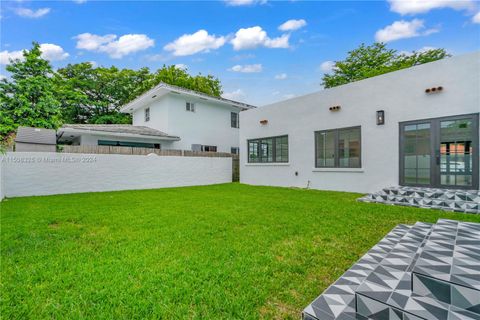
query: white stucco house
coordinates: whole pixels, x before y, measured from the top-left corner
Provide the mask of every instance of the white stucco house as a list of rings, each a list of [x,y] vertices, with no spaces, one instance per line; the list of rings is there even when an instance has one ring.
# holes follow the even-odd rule
[[[480,86],[480,52],[452,57],[302,96],[240,113],[240,151],[241,182],[256,185],[307,187],[317,189],[360,192],[373,192],[388,186],[414,186],[455,189],[479,189],[479,138]]]
[[[239,112],[255,108],[251,105],[223,98],[208,95],[179,87],[161,83],[121,108],[121,112],[132,114],[133,121],[132,125],[65,125],[58,130],[59,142],[77,145],[108,145],[203,151],[238,153],[239,147]]]

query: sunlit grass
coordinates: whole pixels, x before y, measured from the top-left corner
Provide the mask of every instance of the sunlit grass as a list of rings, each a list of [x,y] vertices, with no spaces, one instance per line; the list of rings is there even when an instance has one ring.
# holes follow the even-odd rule
[[[299,318],[302,309],[398,223],[433,222],[440,217],[480,222],[480,216],[420,209],[361,203],[356,202],[358,194],[269,187],[256,187],[238,184],[213,186],[66,195],[9,199],[1,203],[1,319],[53,318],[84,319],[142,319],[146,318],[181,319],[216,319]]]

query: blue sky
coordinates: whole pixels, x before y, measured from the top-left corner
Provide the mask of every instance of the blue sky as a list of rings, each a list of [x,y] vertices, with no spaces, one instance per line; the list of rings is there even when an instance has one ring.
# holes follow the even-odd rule
[[[454,55],[480,50],[480,3],[472,0],[462,1],[455,0],[317,1],[288,1],[240,0],[208,2],[112,1],[24,1],[1,1],[0,59],[2,75],[6,75],[5,64],[10,57],[18,57],[19,51],[30,47],[33,40],[41,43],[45,58],[49,59],[55,68],[71,63],[91,61],[97,65],[133,68],[148,67],[154,70],[166,63],[188,68],[189,72],[215,75],[223,82],[225,97],[260,105],[319,90],[322,74],[328,71],[332,61],[343,59],[348,51],[363,43],[370,44],[377,40],[387,42],[389,47],[402,51],[421,50],[425,48],[444,48]]]

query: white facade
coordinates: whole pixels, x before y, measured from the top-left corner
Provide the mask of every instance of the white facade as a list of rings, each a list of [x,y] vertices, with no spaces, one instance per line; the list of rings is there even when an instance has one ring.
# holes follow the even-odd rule
[[[165,132],[170,135],[180,137],[180,141],[173,141],[169,145],[165,145],[165,149],[174,149],[191,150],[193,144],[212,146],[216,146],[218,152],[226,152],[230,153],[232,147],[239,148],[239,129],[231,126],[231,112],[240,113],[240,108],[211,101],[204,100],[197,97],[172,93],[168,93],[153,101],[140,107],[132,112],[134,126],[145,126]],[[195,112],[186,111],[186,102],[194,103]],[[145,109],[150,108],[150,120],[145,122]]]
[[[46,195],[85,192],[92,192],[173,187],[216,184],[232,182],[232,159],[225,157],[183,157],[148,155],[84,154],[51,153],[43,152],[13,152],[0,157],[0,201],[3,196],[8,197]]]
[[[307,187],[318,189],[359,192],[373,192],[385,187],[399,184],[399,122],[476,113],[480,113],[480,52],[445,59],[314,93],[243,112],[241,113],[240,146],[241,183],[260,185]],[[361,168],[315,168],[315,131],[350,127],[361,126]],[[247,145],[249,139],[277,136],[288,135],[289,149],[289,158],[287,163],[249,163]],[[385,110],[385,125],[376,125],[376,114],[378,110]],[[440,92],[428,94],[424,91],[428,88],[440,86],[444,89]],[[328,109],[333,106],[341,106],[340,110],[334,112]],[[268,120],[267,124],[260,124],[261,120]]]

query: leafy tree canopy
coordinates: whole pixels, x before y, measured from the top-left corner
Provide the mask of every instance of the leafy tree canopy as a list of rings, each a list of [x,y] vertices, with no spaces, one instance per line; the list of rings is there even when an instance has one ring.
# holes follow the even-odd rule
[[[12,61],[5,69],[11,73],[11,79],[3,79],[0,83],[0,137],[5,138],[10,134],[19,126],[28,126],[55,129],[61,124],[61,117],[60,102],[57,98],[53,78],[54,72],[48,62],[40,57],[41,55],[40,47],[38,43],[34,43],[32,50],[23,52],[24,61],[20,61],[19,59]]]
[[[322,79],[322,84],[325,88],[329,88],[364,79],[372,77],[421,64],[439,60],[450,55],[443,49],[432,49],[424,51],[415,51],[411,53],[405,53],[392,49],[388,49],[385,43],[375,43],[369,46],[363,44],[356,49],[349,52],[346,59],[342,61],[336,61],[330,74],[325,74]]]
[[[10,74],[10,78],[3,79],[0,83],[0,140],[4,139],[19,126],[30,126],[56,129],[63,123],[94,123],[98,124],[109,123],[131,123],[130,115],[119,113],[120,107],[162,82],[182,87],[215,96],[219,96],[223,93],[220,81],[211,75],[190,75],[186,70],[171,66],[164,66],[152,73],[147,67],[135,70],[112,67],[95,67],[89,62],[68,65],[56,71],[52,69],[50,63],[41,57],[41,51],[38,43],[33,43],[32,49],[23,53],[24,59],[11,60],[6,69]]]

